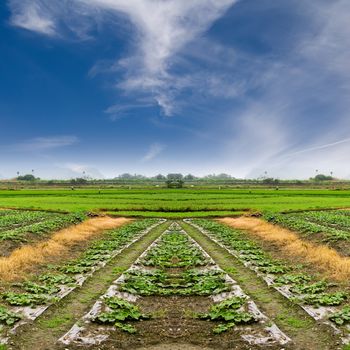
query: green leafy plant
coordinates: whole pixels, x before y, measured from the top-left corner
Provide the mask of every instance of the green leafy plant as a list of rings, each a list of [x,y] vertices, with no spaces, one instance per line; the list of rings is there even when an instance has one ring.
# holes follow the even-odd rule
[[[346,306],[341,310],[340,311],[335,313],[329,317],[329,319],[338,325],[350,324],[350,306]]]
[[[37,294],[27,293],[23,293],[7,292],[2,294],[2,298],[9,304],[11,305],[22,306],[32,306],[45,304],[49,301],[54,299],[47,296],[48,295]]]
[[[94,320],[94,322],[101,323],[113,324],[117,327],[129,333],[135,333],[136,329],[132,325],[123,323],[123,321],[137,321],[143,319],[147,319],[151,316],[143,314],[137,306],[130,303],[129,302],[117,297],[107,297],[104,301],[107,306],[111,311],[103,312],[98,315]]]
[[[318,281],[318,282],[311,284],[297,284],[292,287],[291,288],[290,290],[295,293],[300,294],[315,294],[324,292],[330,285],[327,282],[323,281]]]
[[[309,304],[319,306],[336,306],[341,304],[341,303],[347,299],[347,294],[343,292],[337,292],[333,293],[326,293],[314,294],[310,294],[296,300],[302,301],[305,304]]]
[[[20,320],[21,318],[19,315],[13,312],[12,312],[1,306],[0,307],[0,323],[3,324],[10,326],[14,324]]]
[[[177,267],[189,267],[202,266],[208,264],[209,260],[198,247],[191,242],[188,236],[180,232],[174,230],[163,235],[159,243],[149,251],[147,255],[142,262],[145,266],[168,267],[176,268]]]
[[[248,312],[244,311],[244,307],[246,303],[247,299],[243,297],[233,297],[212,306],[208,313],[198,315],[199,318],[204,319],[208,319],[212,321],[224,321],[227,323],[220,324],[213,329],[213,332],[217,334],[221,333],[239,324],[248,324],[253,323],[257,321],[254,315]]]

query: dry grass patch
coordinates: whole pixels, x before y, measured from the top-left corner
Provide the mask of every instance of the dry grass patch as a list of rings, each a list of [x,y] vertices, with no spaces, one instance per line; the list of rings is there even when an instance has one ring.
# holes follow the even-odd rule
[[[316,244],[302,239],[295,233],[291,231],[269,223],[257,218],[245,217],[239,218],[227,218],[219,219],[219,221],[231,227],[244,230],[264,240],[272,243],[279,248],[282,252],[290,257],[299,257],[305,261],[312,264],[317,268],[325,275],[339,281],[348,281],[350,278],[350,258],[341,256],[337,251],[324,245]]]
[[[0,279],[7,281],[11,281],[24,276],[28,272],[34,269],[37,265],[45,263],[54,257],[58,257],[67,254],[71,248],[75,245],[93,238],[106,230],[116,228],[131,221],[130,219],[122,218],[116,218],[103,217],[99,218],[93,218],[79,224],[61,230],[52,235],[47,241],[21,247],[15,250],[7,257],[0,258]]]

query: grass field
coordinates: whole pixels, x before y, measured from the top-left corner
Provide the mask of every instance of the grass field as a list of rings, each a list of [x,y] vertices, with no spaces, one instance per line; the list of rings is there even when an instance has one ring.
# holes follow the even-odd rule
[[[116,215],[125,216],[141,216],[172,217],[223,216],[240,214],[244,211],[273,211],[278,212],[311,209],[345,208],[350,207],[350,191],[322,190],[279,190],[267,189],[263,190],[215,189],[180,189],[176,190],[166,189],[113,189],[109,190],[87,189],[78,189],[73,191],[69,190],[34,190],[0,191],[0,207],[38,209],[64,211],[84,211],[105,212]]]

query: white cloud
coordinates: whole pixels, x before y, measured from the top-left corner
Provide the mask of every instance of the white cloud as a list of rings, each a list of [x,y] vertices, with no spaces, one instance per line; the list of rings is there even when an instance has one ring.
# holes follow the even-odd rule
[[[142,159],[143,162],[148,162],[152,160],[158,156],[165,148],[165,145],[158,143],[152,143],[147,152]]]
[[[10,4],[13,14],[11,19],[11,23],[16,26],[29,30],[37,32],[48,35],[55,35],[55,24],[50,15],[45,9],[41,1],[11,0]]]
[[[53,0],[49,2],[42,0],[10,0],[9,4],[12,12],[12,24],[26,29],[49,35],[55,35],[60,29],[61,22],[80,37],[84,37],[84,31],[88,30],[87,18],[94,22],[98,22],[103,12],[117,17],[123,14],[128,17],[136,29],[134,37],[134,54],[130,57],[119,60],[118,64],[114,65],[114,69],[119,66],[125,73],[125,80],[117,86],[129,92],[145,94],[153,96],[155,104],[161,107],[165,115],[172,115],[176,110],[176,95],[181,88],[178,84],[178,77],[170,73],[175,57],[184,47],[202,34],[231,6],[239,0],[97,0],[68,0],[63,3],[59,0]],[[99,68],[98,64],[90,71],[90,75],[94,76]]]
[[[346,0],[338,0],[329,2],[325,5],[321,6],[309,4],[314,12],[313,20],[316,30],[303,41],[299,49],[306,57],[322,65],[324,69],[344,75],[345,74],[350,78],[350,69],[349,65],[350,55],[350,2]]]
[[[50,150],[73,145],[79,142],[78,137],[71,135],[63,135],[59,136],[39,137],[20,142],[10,148],[20,151],[43,151]]]
[[[60,164],[55,164],[55,167],[59,168],[62,171],[66,171],[65,177],[87,177],[96,179],[100,179],[104,178],[104,176],[100,171],[100,170],[93,166],[85,164],[69,162],[68,163]]]

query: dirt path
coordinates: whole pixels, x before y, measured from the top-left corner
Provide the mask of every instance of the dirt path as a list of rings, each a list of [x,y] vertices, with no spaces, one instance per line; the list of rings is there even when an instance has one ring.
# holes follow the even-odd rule
[[[121,218],[114,219],[109,217],[102,217],[89,219],[84,222],[61,230],[53,234],[48,240],[38,243],[25,245],[13,251],[9,256],[0,258],[0,280],[9,281],[23,277],[29,272],[35,270],[38,265],[43,264],[56,257],[67,254],[71,247],[81,242],[87,241],[102,233],[103,231],[119,227],[124,224],[129,223],[131,219]]]
[[[20,328],[19,333],[11,339],[8,350],[26,350],[30,349],[43,350],[53,350],[57,348],[55,344],[60,336],[61,336],[81,317],[86,313],[99,296],[103,294],[113,281],[131,266],[131,265],[146,248],[156,239],[157,239],[170,223],[165,223],[158,226],[145,236],[124,250],[107,264],[106,266],[95,273],[93,277],[86,282],[81,288],[77,289],[55,305],[51,306],[34,324],[29,324]]]
[[[340,281],[350,281],[350,258],[342,256],[335,250],[325,245],[316,244],[301,238],[295,233],[287,229],[268,223],[261,219],[249,217],[242,217],[240,218],[229,218],[219,219],[218,221],[234,228],[246,230],[250,234],[255,236],[261,239],[272,243],[285,254],[290,257],[297,257],[308,263],[314,264],[325,276]]]
[[[221,247],[209,238],[193,227],[187,224],[182,224],[189,235],[194,239],[206,250],[219,266],[238,282],[244,291],[251,296],[258,306],[270,319],[276,323],[279,328],[292,338],[295,345],[295,349],[302,350],[331,350],[339,348],[336,340],[328,327],[319,325],[300,308],[286,299],[275,290],[267,286],[263,281],[258,278],[254,272],[247,268],[225,249]]]

